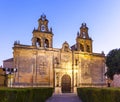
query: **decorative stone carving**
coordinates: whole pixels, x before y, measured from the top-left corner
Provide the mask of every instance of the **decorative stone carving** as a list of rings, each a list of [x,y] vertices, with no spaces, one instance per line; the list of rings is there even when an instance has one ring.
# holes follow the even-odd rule
[[[69,44],[65,41],[62,46],[62,52],[70,52]]]
[[[57,82],[56,80],[56,85],[58,88],[59,84],[60,72],[56,72],[56,78]]]
[[[44,75],[46,75],[49,67],[48,63],[49,65],[49,63],[45,56],[39,56],[37,60],[39,60],[39,62],[37,66],[37,73],[38,73],[43,76]]]
[[[47,71],[47,63],[45,62],[43,62],[39,64],[38,70],[37,73],[38,71],[40,75],[46,75],[47,74],[46,69]]]
[[[62,61],[64,62],[68,62],[70,60],[70,56],[67,54],[63,54],[62,57]]]

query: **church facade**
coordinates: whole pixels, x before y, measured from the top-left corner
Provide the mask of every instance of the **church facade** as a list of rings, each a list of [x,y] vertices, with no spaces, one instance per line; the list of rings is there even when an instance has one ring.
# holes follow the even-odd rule
[[[93,53],[92,39],[89,37],[88,30],[86,23],[82,23],[80,30],[77,34],[76,39],[76,43],[72,46],[70,47],[68,43],[66,41],[62,44],[62,48],[53,48],[53,35],[52,28],[49,29],[48,25],[48,21],[45,15],[41,15],[40,19],[38,21],[38,28],[33,30],[33,34],[31,42],[31,45],[26,45],[22,44],[21,45],[19,41],[15,41],[13,48],[13,55],[14,67],[17,68],[17,72],[15,73],[14,78],[13,86],[25,86],[25,87],[29,86],[38,87],[36,86],[43,87],[54,87],[57,93],[58,92],[75,92],[75,88],[77,87],[94,86],[100,86],[104,84],[105,83],[105,79],[104,75],[105,71],[105,57],[104,53]]]

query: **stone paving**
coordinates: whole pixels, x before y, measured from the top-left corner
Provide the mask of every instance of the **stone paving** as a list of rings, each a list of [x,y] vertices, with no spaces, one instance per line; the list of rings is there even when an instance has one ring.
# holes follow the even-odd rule
[[[46,101],[47,102],[82,102],[77,95],[78,94],[72,93],[64,93],[60,94],[55,94]]]

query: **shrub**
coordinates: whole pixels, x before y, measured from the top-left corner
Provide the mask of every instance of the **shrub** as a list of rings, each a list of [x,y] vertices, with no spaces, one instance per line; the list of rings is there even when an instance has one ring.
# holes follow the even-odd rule
[[[119,98],[120,93],[120,89],[118,88],[78,88],[77,91],[78,95],[81,99],[83,102],[120,102],[120,96]]]
[[[52,97],[53,89],[54,88],[4,88],[0,89],[0,102],[45,102],[45,100],[49,98],[51,95]]]

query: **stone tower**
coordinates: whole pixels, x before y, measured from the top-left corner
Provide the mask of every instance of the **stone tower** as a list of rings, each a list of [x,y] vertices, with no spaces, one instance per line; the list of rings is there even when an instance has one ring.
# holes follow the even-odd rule
[[[52,29],[51,27],[49,31],[48,24],[49,21],[46,19],[46,15],[42,14],[44,15],[40,15],[42,16],[38,19],[38,29],[34,29],[33,32],[32,45],[37,47],[48,48],[52,48],[53,46],[53,36]]]
[[[92,39],[89,37],[88,32],[88,26],[87,28],[86,23],[82,23],[82,24],[80,28],[80,35],[78,31],[76,41],[77,47],[76,51],[77,49],[79,52],[79,50],[83,52],[87,52],[92,53]]]

